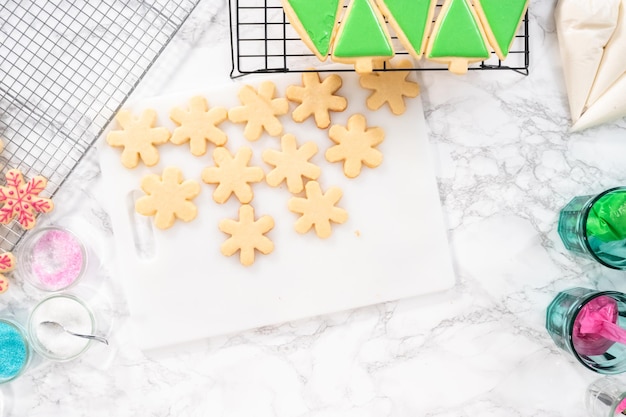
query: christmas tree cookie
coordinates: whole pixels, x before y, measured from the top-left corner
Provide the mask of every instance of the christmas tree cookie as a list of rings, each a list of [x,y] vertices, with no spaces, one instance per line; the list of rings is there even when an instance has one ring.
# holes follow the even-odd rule
[[[490,53],[487,47],[487,39],[473,7],[468,0],[445,0],[435,24],[427,46],[426,55],[428,59],[436,62],[447,63],[450,71],[457,74],[466,73],[470,63],[482,61],[490,57]]]
[[[377,0],[378,6],[393,28],[399,39],[410,54],[420,60],[426,46],[432,23],[435,7],[438,0]]]
[[[347,10],[339,29],[332,53],[332,59],[336,62],[354,64],[357,72],[362,73],[372,72],[375,63],[391,59],[394,55],[390,37],[384,19],[382,15],[372,0],[352,0]]]
[[[493,48],[499,58],[502,60],[506,59],[522,19],[526,12],[528,5],[528,0],[474,0],[474,4],[476,11],[483,26],[490,44]]]
[[[291,25],[300,36],[303,41],[307,46],[321,61],[325,61],[335,37],[339,13],[342,7],[343,0],[281,0],[286,15]]]

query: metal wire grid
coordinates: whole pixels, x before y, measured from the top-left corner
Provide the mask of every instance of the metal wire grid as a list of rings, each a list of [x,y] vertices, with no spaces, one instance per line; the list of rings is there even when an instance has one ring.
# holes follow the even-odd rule
[[[285,16],[280,0],[229,0],[231,25],[232,63],[231,79],[254,73],[307,72],[314,66],[318,72],[333,71],[353,71],[352,67],[324,69],[315,55],[311,53],[291,26]],[[525,75],[529,75],[529,56],[528,13],[527,13],[516,36],[506,61],[500,61],[493,51],[491,59],[470,66],[470,70],[512,70]],[[431,70],[447,70],[446,66],[429,62],[423,59],[412,69],[418,71]],[[397,56],[408,56],[408,52],[404,49],[396,36],[392,36],[393,45]],[[444,0],[439,0],[435,14],[436,18]],[[345,0],[345,9],[349,0]],[[386,66],[383,70],[389,70]]]
[[[42,175],[50,180],[45,192],[53,196],[100,134],[155,60],[195,7],[199,0],[3,0],[0,6],[0,135],[5,145],[0,157],[0,184],[4,184],[4,175],[9,169],[19,168],[27,180],[36,175]],[[11,251],[24,234],[24,230],[14,222],[6,226],[0,224],[0,250]]]

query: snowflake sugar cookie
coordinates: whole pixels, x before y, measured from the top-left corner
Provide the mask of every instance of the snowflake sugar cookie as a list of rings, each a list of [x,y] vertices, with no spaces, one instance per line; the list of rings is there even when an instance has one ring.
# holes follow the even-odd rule
[[[324,195],[318,182],[314,181],[309,181],[306,185],[306,198],[291,198],[288,203],[289,210],[295,213],[303,214],[295,224],[295,230],[299,233],[305,234],[314,226],[317,235],[321,238],[328,238],[331,234],[331,221],[335,223],[341,224],[347,221],[348,213],[343,209],[335,206],[342,197],[342,191],[337,187],[331,187]]]
[[[387,102],[391,110],[396,116],[404,113],[406,108],[404,96],[412,98],[419,96],[419,85],[407,79],[411,71],[382,71],[376,72],[360,76],[360,85],[364,88],[374,90],[365,103],[370,110],[377,110]],[[403,60],[398,66],[393,68],[411,68],[411,63],[407,60]]]
[[[228,112],[228,117],[232,123],[247,123],[243,135],[250,141],[255,141],[260,138],[264,130],[272,136],[277,136],[282,133],[283,127],[277,116],[283,115],[287,113],[289,109],[289,102],[284,98],[274,98],[276,88],[274,83],[267,81],[261,84],[257,92],[249,85],[242,87],[238,94],[238,96],[243,106],[235,107]]]
[[[47,184],[47,179],[41,176],[36,176],[26,183],[21,172],[17,169],[11,169],[6,174],[7,185],[0,187],[0,201],[5,203],[0,210],[0,224],[8,224],[13,218],[17,217],[17,220],[24,229],[30,229],[34,227],[36,223],[36,213],[46,213],[51,211],[54,207],[52,200],[38,196],[45,188]]]
[[[302,86],[289,86],[286,93],[287,99],[301,104],[292,113],[293,120],[300,123],[313,115],[317,126],[322,129],[327,128],[330,124],[330,111],[339,112],[344,111],[347,107],[347,102],[346,98],[340,96],[334,95],[342,86],[342,78],[334,73],[321,82],[320,75],[316,72],[302,73]]]
[[[131,112],[127,110],[122,110],[117,114],[115,118],[121,126],[123,130],[112,131],[107,135],[106,140],[109,145],[113,147],[124,147],[121,158],[123,165],[128,168],[135,168],[138,164],[140,156],[146,166],[155,166],[159,161],[159,154],[155,145],[165,144],[170,139],[170,133],[168,129],[164,127],[154,127],[157,117],[156,111],[149,109],[144,111],[139,119],[133,117]]]
[[[219,204],[226,202],[230,197],[234,193],[241,203],[246,204],[252,200],[253,196],[253,192],[250,183],[263,181],[264,173],[261,167],[249,167],[248,164],[252,156],[252,150],[247,147],[243,147],[238,150],[234,157],[230,153],[225,147],[219,147],[214,150],[213,157],[216,167],[206,167],[202,172],[202,178],[205,183],[218,185],[213,194],[214,200]]]
[[[381,152],[374,148],[384,140],[384,133],[383,129],[377,127],[367,128],[365,117],[359,114],[354,114],[348,121],[347,127],[337,125],[333,125],[329,132],[329,137],[337,144],[326,151],[325,156],[329,162],[333,162],[344,161],[344,172],[347,177],[354,178],[359,175],[363,164],[371,168],[379,166],[382,162],[383,157]]]
[[[270,216],[263,216],[255,221],[254,218],[254,210],[252,206],[246,204],[241,206],[239,210],[239,221],[228,219],[222,220],[219,224],[219,229],[225,233],[231,235],[221,246],[221,252],[226,256],[231,256],[238,251],[240,251],[240,262],[245,266],[253,265],[255,258],[255,249],[264,254],[268,254],[272,252],[274,248],[274,244],[265,234],[274,228],[274,219]]]
[[[14,270],[16,266],[16,261],[14,256],[11,252],[8,252],[0,254],[0,294],[6,292],[9,286],[9,282],[4,274]]]
[[[304,187],[303,182],[303,177],[315,180],[321,175],[321,169],[317,166],[309,161],[317,152],[317,145],[313,142],[307,142],[298,149],[295,136],[286,133],[281,140],[281,151],[270,149],[264,151],[262,157],[265,162],[276,167],[267,174],[266,179],[267,183],[273,187],[277,187],[281,182],[285,181],[290,192],[294,193],[298,193],[302,191]]]
[[[158,175],[149,175],[144,177],[141,182],[141,188],[147,195],[138,199],[135,204],[135,210],[142,215],[155,217],[155,225],[160,229],[166,229],[172,226],[177,218],[183,221],[188,222],[194,219],[197,214],[197,207],[190,201],[200,193],[200,185],[195,181],[191,180],[183,181],[183,176],[181,171],[175,167],[168,167],[164,169],[162,177]]]
[[[227,141],[227,137],[225,133],[216,126],[227,120],[227,110],[221,107],[216,107],[209,110],[206,99],[200,96],[196,96],[190,99],[189,110],[179,108],[175,108],[170,112],[170,119],[179,125],[174,131],[171,138],[171,142],[178,145],[189,142],[191,153],[196,156],[200,156],[205,154],[207,150],[207,141],[211,142],[217,146],[223,146]]]

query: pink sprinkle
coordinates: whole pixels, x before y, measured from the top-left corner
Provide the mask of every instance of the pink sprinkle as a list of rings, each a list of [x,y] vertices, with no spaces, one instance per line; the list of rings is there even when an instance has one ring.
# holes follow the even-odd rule
[[[54,291],[64,288],[72,284],[80,275],[82,271],[84,261],[82,248],[79,242],[71,233],[61,230],[51,230],[44,233],[34,246],[32,253],[32,269],[35,280],[38,280],[41,286],[49,290]]]

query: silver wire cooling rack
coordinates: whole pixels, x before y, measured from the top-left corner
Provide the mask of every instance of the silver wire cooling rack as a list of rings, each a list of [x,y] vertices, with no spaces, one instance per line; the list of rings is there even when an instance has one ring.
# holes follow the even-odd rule
[[[0,5],[0,137],[6,146],[0,155],[0,184],[4,184],[4,174],[8,169],[19,168],[27,179],[40,174],[48,179],[47,193],[53,196],[86,153],[168,43],[196,6],[199,0],[1,0]],[[18,224],[12,223],[6,226],[0,224],[0,250],[11,251],[25,233]]]

